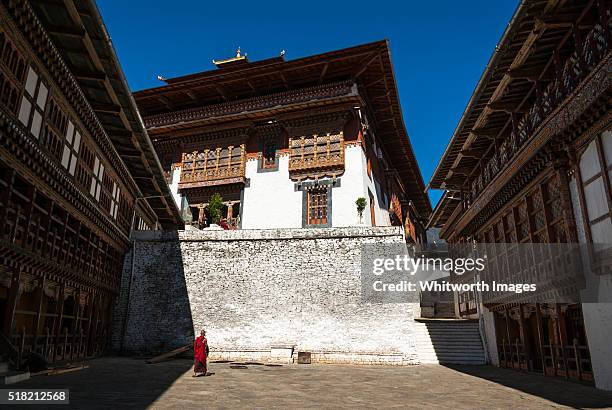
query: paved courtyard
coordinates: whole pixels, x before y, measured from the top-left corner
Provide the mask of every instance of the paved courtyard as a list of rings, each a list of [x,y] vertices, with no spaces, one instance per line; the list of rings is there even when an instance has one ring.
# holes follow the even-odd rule
[[[431,408],[450,407],[456,409],[483,408],[612,408],[612,392],[603,392],[590,387],[571,382],[487,366],[459,366],[449,367],[430,365],[404,367],[378,366],[302,365],[267,366],[259,364],[236,365],[227,363],[210,363],[209,370],[213,375],[205,377],[191,378],[191,360],[181,359],[155,364],[145,364],[142,359],[111,357],[88,361],[89,368],[71,373],[53,376],[39,376],[12,386],[16,388],[70,388],[71,407],[86,408],[235,408],[239,407],[278,408],[341,408],[368,407]]]

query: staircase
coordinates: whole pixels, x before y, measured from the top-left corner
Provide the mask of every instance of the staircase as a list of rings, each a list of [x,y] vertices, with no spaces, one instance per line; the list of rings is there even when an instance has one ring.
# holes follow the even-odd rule
[[[484,350],[477,321],[457,319],[416,319],[417,324],[416,345],[420,361],[424,364],[469,364],[480,365],[485,364]]]

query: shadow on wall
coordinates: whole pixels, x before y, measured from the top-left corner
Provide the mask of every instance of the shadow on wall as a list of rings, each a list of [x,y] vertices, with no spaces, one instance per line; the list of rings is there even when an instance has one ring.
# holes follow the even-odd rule
[[[560,405],[576,408],[612,408],[612,392],[599,390],[592,386],[572,381],[509,369],[504,369],[492,366],[444,365],[447,367],[459,372],[475,377],[481,378],[517,390],[549,400]]]
[[[114,350],[127,355],[153,355],[168,352],[179,347],[192,344],[195,337],[193,323],[183,267],[184,263],[177,231],[138,231],[133,234],[134,241],[132,250],[133,260],[128,254],[123,273],[122,284],[115,315],[115,329],[120,331],[121,336],[115,339]]]

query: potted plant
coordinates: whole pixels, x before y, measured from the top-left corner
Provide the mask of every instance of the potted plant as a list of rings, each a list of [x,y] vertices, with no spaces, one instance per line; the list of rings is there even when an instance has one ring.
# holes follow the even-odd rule
[[[357,210],[359,217],[359,224],[360,224],[364,223],[362,221],[363,213],[366,207],[366,199],[363,197],[359,197],[355,202],[357,209]]]
[[[222,196],[217,193],[212,195],[206,208],[209,216],[211,219],[211,223],[218,225],[221,219],[223,206],[224,206]]]

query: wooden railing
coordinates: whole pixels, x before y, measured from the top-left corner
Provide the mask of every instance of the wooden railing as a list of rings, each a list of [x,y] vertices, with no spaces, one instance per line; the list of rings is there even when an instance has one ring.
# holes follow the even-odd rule
[[[184,188],[212,185],[217,185],[231,183],[244,182],[246,159],[246,153],[244,144],[237,146],[232,146],[221,148],[211,149],[207,149],[201,152],[195,151],[191,153],[183,153],[182,157],[181,168],[180,185]]]
[[[344,170],[344,143],[342,131],[338,134],[314,135],[309,137],[291,138],[289,140],[290,155],[289,162],[289,173],[302,173],[306,171],[327,170],[333,169]]]

